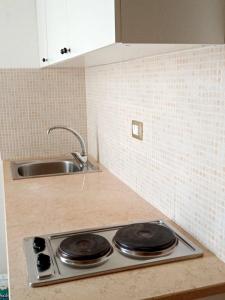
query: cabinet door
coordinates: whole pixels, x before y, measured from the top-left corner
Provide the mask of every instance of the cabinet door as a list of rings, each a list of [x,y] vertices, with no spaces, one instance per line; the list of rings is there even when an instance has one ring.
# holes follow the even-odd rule
[[[61,49],[69,49],[70,47],[68,44],[68,29],[67,6],[67,0],[46,0],[46,17],[47,29],[48,51],[48,55],[49,63],[60,61],[67,57],[68,53],[61,54]]]
[[[69,31],[71,46],[72,55],[79,55],[111,44],[115,43],[115,7],[114,0],[67,0],[68,14]]]
[[[38,0],[36,1],[37,13],[38,28],[39,48],[39,62],[41,67],[47,66],[48,64],[48,57],[47,38],[47,33],[46,6],[46,0]]]

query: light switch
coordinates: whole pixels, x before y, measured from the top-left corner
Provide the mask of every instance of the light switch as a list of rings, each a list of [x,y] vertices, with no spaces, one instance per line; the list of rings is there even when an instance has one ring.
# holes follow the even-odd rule
[[[135,139],[143,140],[143,123],[135,120],[132,120],[132,137],[137,138]]]
[[[134,124],[133,125],[133,133],[132,131],[133,135],[134,135],[138,136],[139,134],[139,129],[138,125]]]

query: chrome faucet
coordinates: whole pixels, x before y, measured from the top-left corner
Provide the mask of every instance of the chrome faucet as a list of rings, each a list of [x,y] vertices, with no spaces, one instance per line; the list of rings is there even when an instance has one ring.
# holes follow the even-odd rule
[[[54,130],[58,129],[62,129],[70,132],[77,138],[80,144],[82,152],[81,153],[77,152],[71,153],[71,154],[74,158],[78,159],[78,161],[84,165],[86,164],[88,159],[86,147],[84,140],[80,134],[76,131],[72,129],[65,126],[55,126],[48,129],[47,134],[49,134]]]

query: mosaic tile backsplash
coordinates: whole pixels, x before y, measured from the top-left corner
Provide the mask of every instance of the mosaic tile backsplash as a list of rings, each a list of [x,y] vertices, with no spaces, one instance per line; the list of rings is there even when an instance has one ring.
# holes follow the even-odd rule
[[[214,46],[201,49],[152,57],[121,63],[90,68],[86,69],[86,89],[88,124],[89,153],[98,158],[112,172],[144,198],[184,228],[225,261],[225,46]],[[144,125],[144,141],[139,141],[131,137],[131,120],[143,121]]]
[[[39,70],[0,70],[0,151],[2,159],[17,159],[43,157],[53,157],[79,150],[79,144],[71,134],[65,131],[54,131],[51,135],[47,136],[47,129],[52,126],[57,125],[64,125],[69,126],[77,130],[86,140],[87,136],[86,119],[85,79],[84,69],[61,69]]]

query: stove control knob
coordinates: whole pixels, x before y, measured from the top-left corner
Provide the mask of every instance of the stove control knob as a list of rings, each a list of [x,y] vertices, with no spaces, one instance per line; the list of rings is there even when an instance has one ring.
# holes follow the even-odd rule
[[[49,269],[51,265],[50,256],[46,255],[47,254],[40,253],[37,258],[37,267],[39,272],[41,272],[45,271]]]
[[[46,245],[45,243],[45,239],[39,237],[35,237],[33,243],[33,248],[36,253],[40,252],[45,250]]]

